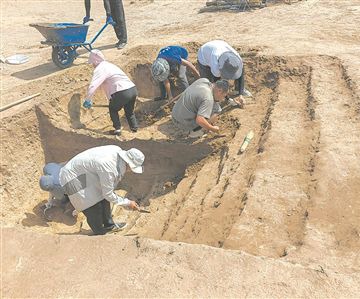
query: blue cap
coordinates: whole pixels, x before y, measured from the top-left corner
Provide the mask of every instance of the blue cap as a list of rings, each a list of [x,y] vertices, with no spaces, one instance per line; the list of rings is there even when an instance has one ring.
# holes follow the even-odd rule
[[[50,175],[43,175],[42,177],[41,175],[40,181],[39,181],[41,189],[45,191],[49,191],[53,189],[54,187],[53,177]]]

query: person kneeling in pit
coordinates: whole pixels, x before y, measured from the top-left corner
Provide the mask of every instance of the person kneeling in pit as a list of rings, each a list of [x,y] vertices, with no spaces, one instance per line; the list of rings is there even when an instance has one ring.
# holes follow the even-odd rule
[[[151,72],[153,77],[159,84],[161,94],[160,97],[156,97],[155,100],[163,100],[168,99],[170,102],[174,96],[172,96],[170,78],[178,79],[177,80],[181,92],[185,90],[189,86],[188,79],[186,73],[187,68],[189,68],[195,77],[196,79],[200,78],[200,74],[193,64],[188,60],[188,52],[185,48],[178,46],[167,46],[169,47],[162,48],[159,53],[151,68]]]
[[[219,127],[214,125],[221,110],[219,102],[223,101],[228,94],[229,89],[229,85],[228,81],[222,79],[212,83],[207,78],[201,78],[196,81],[185,90],[174,106],[172,112],[172,119],[174,124],[182,130],[190,131],[189,137],[193,138],[200,137],[204,134],[204,130],[209,130],[219,134]]]
[[[139,210],[138,204],[134,201],[121,197],[114,192],[114,188],[117,186],[128,170],[139,174],[143,172],[143,164],[145,157],[143,153],[139,150],[134,148],[126,151],[115,145],[108,145],[91,148],[80,153],[71,159],[60,171],[60,183],[66,193],[69,197],[70,201],[77,211],[85,214],[88,223],[95,235],[102,235],[108,232],[120,230],[126,226],[126,223],[115,223],[112,218],[110,204],[119,205],[135,210]]]
[[[63,165],[55,163],[47,163],[43,169],[43,174],[40,178],[39,183],[42,190],[49,192],[49,197],[47,202],[44,207],[43,211],[44,215],[47,220],[51,220],[51,218],[48,214],[48,211],[53,207],[60,207],[64,210],[69,203],[69,199],[59,181],[59,174],[61,169]],[[71,210],[72,211],[73,207]]]
[[[235,89],[238,93],[235,99],[227,97],[227,100],[231,106],[238,106],[242,107],[244,102],[244,96],[251,97],[251,93],[245,87],[245,74],[243,61],[239,53],[226,42],[221,40],[214,40],[208,42],[201,46],[198,52],[198,67],[202,78],[208,78],[212,83],[220,79],[234,80],[235,85]]]

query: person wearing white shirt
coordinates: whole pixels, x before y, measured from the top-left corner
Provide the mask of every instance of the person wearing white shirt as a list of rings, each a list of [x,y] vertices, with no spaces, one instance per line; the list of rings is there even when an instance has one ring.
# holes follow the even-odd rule
[[[142,173],[145,156],[140,150],[133,148],[126,151],[115,145],[108,145],[91,148],[80,153],[74,157],[61,168],[59,176],[60,184],[69,198],[71,203],[77,211],[85,214],[88,223],[95,235],[102,235],[108,232],[124,228],[127,223],[114,223],[111,213],[110,204],[119,205],[135,210],[139,210],[139,206],[136,202],[120,196],[115,193],[114,190],[125,174],[128,169],[135,173]]]
[[[237,51],[224,41],[220,40],[214,40],[206,43],[200,47],[197,58],[200,74],[201,77],[209,79],[211,83],[220,79],[235,80],[235,88],[240,96],[240,100],[243,100],[242,96],[251,96],[251,93],[245,89],[244,72],[244,67],[242,59]]]

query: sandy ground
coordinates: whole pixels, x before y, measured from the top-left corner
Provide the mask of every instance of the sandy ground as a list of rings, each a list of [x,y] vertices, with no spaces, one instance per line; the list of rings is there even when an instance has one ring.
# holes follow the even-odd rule
[[[360,33],[357,25],[360,17],[360,1],[304,1],[290,5],[279,5],[244,13],[224,12],[197,14],[206,1],[124,0],[128,27],[129,43],[123,51],[112,47],[117,40],[111,27],[95,42],[108,59],[121,66],[135,82],[141,92],[137,110],[141,128],[137,134],[130,133],[125,123],[124,134],[118,139],[107,134],[111,127],[105,107],[85,111],[80,108],[92,70],[86,63],[87,54],[84,50],[71,69],[58,70],[51,61],[51,48],[40,45],[42,37],[29,23],[79,21],[83,18],[83,1],[1,1],[1,55],[27,54],[31,62],[18,66],[1,64],[1,106],[37,92],[42,96],[1,113],[1,223],[2,296],[9,297],[354,297],[360,293],[360,220],[360,88]],[[203,42],[217,38],[224,39],[238,49],[245,61],[247,86],[255,95],[241,110],[225,106],[220,121],[222,136],[210,135],[199,140],[188,140],[172,126],[168,108],[153,114],[161,105],[150,100],[159,92],[150,78],[149,65],[163,45],[181,44],[188,48],[191,60],[196,63],[196,51]],[[115,218],[129,223],[126,231],[106,237],[88,237],[89,230],[82,214],[75,219],[55,207],[52,222],[46,221],[40,210],[48,196],[37,187],[43,163],[65,161],[86,148],[105,144],[117,144],[124,148],[137,147],[145,151],[147,172],[140,178],[131,174],[123,181],[118,192],[139,198],[149,213],[143,214],[114,209]],[[93,1],[89,36],[93,36],[105,20],[102,1]],[[245,154],[238,154],[241,143],[248,130],[255,131],[255,137]],[[100,91],[94,101],[99,104],[107,104]]]

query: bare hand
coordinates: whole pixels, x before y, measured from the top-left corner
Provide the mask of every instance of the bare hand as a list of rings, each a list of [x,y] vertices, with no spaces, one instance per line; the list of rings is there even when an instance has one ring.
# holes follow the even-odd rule
[[[130,201],[129,205],[129,209],[130,208],[134,210],[138,210],[139,212],[140,208],[139,205],[134,201]]]
[[[218,126],[213,126],[211,130],[216,133],[217,133],[218,135],[220,130]]]
[[[238,104],[240,108],[243,108],[244,104],[244,100],[242,96],[240,95],[239,97],[234,99],[234,101]]]

